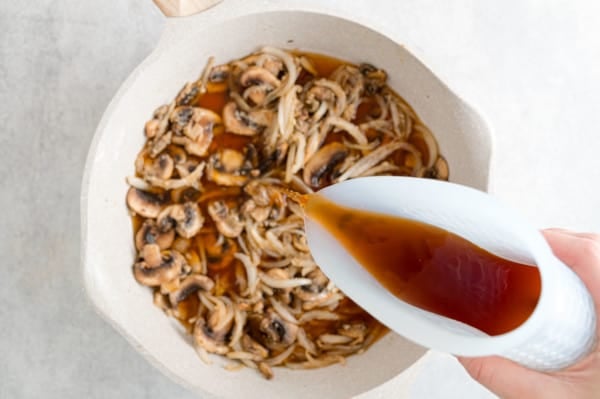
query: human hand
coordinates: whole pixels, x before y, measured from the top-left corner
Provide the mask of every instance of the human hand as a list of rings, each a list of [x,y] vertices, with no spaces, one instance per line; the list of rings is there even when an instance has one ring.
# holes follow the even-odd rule
[[[596,347],[592,353],[575,365],[557,372],[545,373],[531,370],[501,357],[459,358],[460,362],[472,377],[491,391],[503,399],[566,399],[595,399],[600,398],[600,346]],[[543,232],[555,255],[574,270],[586,285],[594,300],[599,321],[600,318],[600,234],[578,233],[557,229],[550,229]]]

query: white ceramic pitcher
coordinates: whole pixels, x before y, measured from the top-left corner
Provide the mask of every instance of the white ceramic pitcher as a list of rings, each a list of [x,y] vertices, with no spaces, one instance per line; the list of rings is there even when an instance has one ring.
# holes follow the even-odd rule
[[[503,335],[491,336],[460,322],[420,309],[405,302],[390,293],[373,277],[323,228],[309,217],[306,221],[307,240],[313,257],[330,279],[358,304],[397,333],[424,346],[458,355],[469,356],[499,355],[511,359],[528,367],[546,371],[560,369],[570,365],[589,352],[594,343],[596,324],[594,304],[587,289],[576,275],[555,256],[539,231],[528,224],[514,211],[504,206],[490,195],[465,186],[435,180],[404,177],[381,176],[354,179],[322,189],[319,193],[336,203],[347,207],[417,220],[438,227],[455,234],[500,257],[539,268],[542,282],[541,294],[534,313],[519,327]]]

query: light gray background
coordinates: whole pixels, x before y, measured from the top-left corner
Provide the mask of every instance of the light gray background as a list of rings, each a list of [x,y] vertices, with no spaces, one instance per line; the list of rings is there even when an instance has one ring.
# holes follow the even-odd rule
[[[150,52],[159,37],[165,19],[148,0],[116,0],[106,1],[54,0],[18,1],[0,0],[0,223],[0,387],[0,398],[192,398],[191,394],[158,373],[113,330],[97,316],[83,294],[79,261],[79,190],[86,153],[95,128],[109,100],[130,71]],[[468,1],[446,2],[429,0],[365,1],[339,2],[338,7],[354,7],[359,12],[379,13],[401,32],[407,46],[444,80],[486,115],[496,132],[494,190],[501,199],[525,213],[538,227],[557,226],[600,231],[600,26],[600,1]],[[470,381],[450,357],[435,355],[414,379],[424,387],[420,396],[428,398],[490,398],[488,393]],[[393,382],[368,397],[391,397]],[[336,1],[308,1],[336,7]]]

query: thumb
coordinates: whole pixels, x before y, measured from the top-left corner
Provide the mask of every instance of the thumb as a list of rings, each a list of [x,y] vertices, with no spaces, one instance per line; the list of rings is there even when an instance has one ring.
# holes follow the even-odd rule
[[[560,396],[562,387],[557,381],[544,374],[533,371],[517,364],[510,360],[498,357],[487,357],[471,358],[459,357],[458,360],[464,367],[470,376],[494,393],[504,399],[519,399],[526,398],[530,399],[539,398],[547,398],[549,392]]]

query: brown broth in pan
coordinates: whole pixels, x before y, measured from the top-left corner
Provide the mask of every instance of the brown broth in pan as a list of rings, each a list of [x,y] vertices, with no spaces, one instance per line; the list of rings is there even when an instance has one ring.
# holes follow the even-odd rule
[[[361,321],[367,324],[368,328],[378,330],[377,338],[383,336],[388,330],[349,298],[345,298],[334,311],[343,317],[338,320],[333,321],[325,320],[315,320],[308,323],[305,329],[310,338],[316,339],[320,335],[329,331],[335,331],[349,321]],[[239,288],[236,284],[236,273],[243,272],[240,262],[232,258],[215,260],[208,257],[208,271],[207,275],[215,280],[216,286],[215,295],[221,295],[231,292],[239,293]],[[208,92],[194,100],[192,105],[205,108],[221,114],[225,105],[230,99],[226,91],[212,93]],[[241,150],[253,140],[244,136],[224,132],[215,136],[209,152],[213,152],[218,148],[230,148]],[[301,53],[310,59],[321,76],[329,76],[334,70],[345,62],[335,58],[319,54]],[[215,230],[211,224],[211,220],[207,218],[202,232],[192,240],[193,243],[184,254],[187,258],[198,257],[197,248],[201,240],[213,242]],[[178,308],[180,316],[179,321],[191,332],[191,326],[187,321],[188,317],[197,311],[199,304],[197,297],[192,295],[178,304]],[[203,195],[212,199],[229,197],[234,198],[240,195],[240,190],[222,190],[215,185],[203,179],[203,186],[207,189]],[[359,107],[355,123],[362,123],[377,104],[366,102]],[[340,141],[346,135],[342,133],[329,135],[327,142]],[[144,220],[138,216],[133,216],[134,231],[138,230]],[[203,214],[207,215],[206,204],[201,202],[200,207]],[[233,246],[237,245],[234,240],[228,239],[229,244]]]
[[[170,200],[166,205],[191,201],[197,204],[205,220],[201,228],[191,239],[183,239],[177,235],[170,248],[181,253],[191,268],[191,274],[204,274],[214,281],[213,296],[226,296],[232,299],[242,297],[246,287],[244,277],[246,272],[243,263],[233,255],[241,252],[239,239],[227,238],[220,234],[216,225],[209,215],[208,206],[212,201],[221,200],[232,207],[238,207],[250,197],[241,186],[222,186],[210,180],[205,172],[200,181],[201,191],[191,187],[167,191]],[[314,342],[324,334],[339,334],[340,330],[358,325],[365,326],[367,332],[359,350],[337,353],[337,357],[361,352],[387,332],[386,328],[346,296],[330,311],[337,316],[336,320],[314,319],[301,324],[308,338]],[[222,124],[215,127],[206,158],[188,155],[188,159],[197,163],[207,161],[208,157],[225,148],[243,152],[250,147],[260,150],[262,144],[260,136],[245,136],[231,132]],[[225,82],[208,82],[205,93],[195,95],[188,105],[203,108],[222,116],[224,107],[233,100]],[[303,85],[312,80],[328,77],[341,66],[350,64],[332,57],[312,53],[291,52],[295,56],[305,57],[312,65],[317,73],[315,77],[302,68],[296,80],[296,84]],[[198,295],[190,295],[168,313],[179,320],[189,332],[193,333],[196,316],[203,306]],[[381,108],[381,98],[377,101],[374,95],[363,95],[353,119],[348,121],[357,126],[376,119],[384,112]],[[418,159],[409,151],[395,151],[384,160],[398,167],[387,174],[408,175],[414,172]],[[421,153],[420,161],[425,165],[430,164],[428,145],[421,130],[410,129],[405,141]],[[404,118],[414,125],[425,128],[410,106],[385,84],[385,96],[393,98]],[[353,143],[355,138],[343,129],[333,129],[326,136],[319,148],[330,143]],[[399,138],[370,128],[365,133],[366,138],[378,148]],[[286,362],[307,362],[306,354],[298,345]],[[168,295],[160,286],[154,288],[155,296],[168,302]],[[145,219],[134,214],[133,219],[134,231],[138,231]],[[434,168],[428,168],[421,176],[447,179],[447,174],[442,176],[431,172]],[[235,306],[249,312],[257,312],[248,305],[234,301]],[[155,160],[142,151],[143,165],[151,165]],[[333,177],[325,176],[317,190],[332,183]],[[172,142],[164,151],[171,153],[182,149]],[[284,349],[270,349],[270,357],[277,356]],[[373,150],[354,150],[363,156]],[[443,158],[436,150],[436,160],[440,160],[447,167]],[[171,178],[181,178],[176,170]],[[267,256],[260,261],[275,261]],[[206,272],[201,271],[201,264],[206,264]],[[297,317],[310,310],[302,309]],[[163,192],[164,190],[152,188],[153,191]],[[270,305],[265,298],[265,307]],[[267,167],[264,173],[271,172]],[[138,173],[139,178],[145,177]]]

